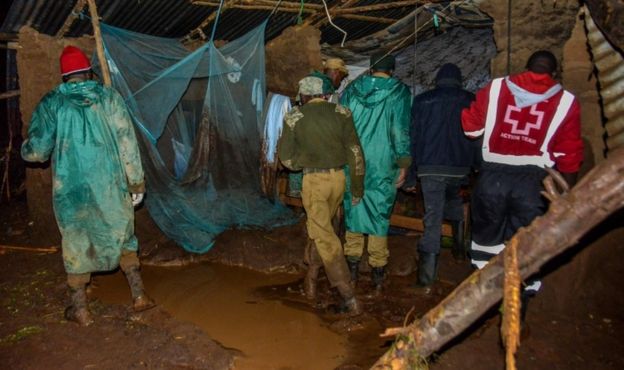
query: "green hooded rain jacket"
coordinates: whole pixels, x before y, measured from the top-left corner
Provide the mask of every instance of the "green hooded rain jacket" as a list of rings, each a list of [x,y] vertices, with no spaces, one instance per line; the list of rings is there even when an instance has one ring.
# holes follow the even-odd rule
[[[346,226],[349,231],[386,237],[389,227],[389,221],[396,195],[395,183],[399,173],[399,168],[408,168],[411,163],[409,130],[411,109],[411,95],[407,86],[395,78],[386,78],[364,75],[355,80],[345,89],[341,98],[341,103],[352,111],[355,126],[366,158],[364,188],[364,197],[354,208],[351,204],[352,195],[350,191],[349,180],[344,200]]]
[[[113,269],[118,266],[122,248],[133,251],[137,250],[138,245],[134,232],[134,211],[129,192],[144,192],[144,176],[135,134],[127,108],[121,96],[114,90],[103,86],[95,81],[63,83],[45,96],[37,106],[31,120],[27,140],[23,143],[21,154],[26,161],[45,162],[51,155],[53,176],[53,203],[55,215],[62,237],[63,256],[66,272],[76,274]]]

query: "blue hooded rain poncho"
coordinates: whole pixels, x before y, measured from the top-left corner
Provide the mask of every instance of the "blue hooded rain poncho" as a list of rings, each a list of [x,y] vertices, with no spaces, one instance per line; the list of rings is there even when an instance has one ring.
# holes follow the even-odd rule
[[[28,136],[22,147],[22,156],[26,161],[43,162],[52,156],[54,211],[62,237],[63,258],[66,271],[71,274],[78,274],[113,269],[118,266],[122,249],[136,251],[138,246],[134,231],[134,213],[130,193],[144,192],[143,172],[138,146],[130,117],[123,99],[117,92],[94,81],[62,83],[42,99],[32,116]]]
[[[344,199],[346,227],[348,231],[379,236],[386,236],[389,228],[389,221],[397,191],[395,185],[399,172],[399,168],[408,168],[411,162],[409,128],[411,117],[411,95],[407,86],[395,78],[387,78],[364,75],[352,82],[343,92],[341,103],[352,111],[354,122],[366,159],[366,172],[364,184],[364,197],[354,208],[351,204],[352,197],[348,184]]]

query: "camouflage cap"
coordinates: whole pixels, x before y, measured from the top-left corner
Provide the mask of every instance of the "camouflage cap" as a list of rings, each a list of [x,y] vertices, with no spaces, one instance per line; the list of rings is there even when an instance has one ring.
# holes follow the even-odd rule
[[[299,90],[298,95],[314,96],[318,95],[322,95],[330,93],[324,86],[323,79],[313,76],[308,76],[299,81]]]

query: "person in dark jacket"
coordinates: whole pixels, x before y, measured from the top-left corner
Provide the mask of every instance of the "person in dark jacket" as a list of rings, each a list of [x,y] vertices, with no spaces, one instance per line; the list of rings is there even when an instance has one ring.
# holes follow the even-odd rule
[[[460,189],[471,169],[478,160],[479,147],[478,143],[469,139],[464,135],[461,124],[461,111],[469,106],[474,99],[474,94],[462,89],[462,78],[460,69],[456,65],[448,63],[442,66],[436,76],[436,88],[414,97],[412,108],[411,143],[411,153],[413,160],[409,175],[407,189],[412,190],[418,178],[420,180],[425,209],[424,222],[424,234],[418,245],[419,258],[418,275],[418,285],[425,287],[432,286],[437,274],[437,261],[440,250],[441,228],[443,219],[451,220],[454,240],[453,254],[456,259],[465,259],[464,239],[463,235],[464,223],[462,200],[459,193]]]

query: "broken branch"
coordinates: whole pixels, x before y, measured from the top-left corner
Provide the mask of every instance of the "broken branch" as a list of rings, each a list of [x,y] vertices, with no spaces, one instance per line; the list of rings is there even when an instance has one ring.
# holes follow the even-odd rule
[[[522,280],[537,272],[547,262],[576,243],[585,234],[604,219],[624,205],[624,183],[621,179],[624,174],[624,147],[613,152],[611,156],[592,170],[567,194],[554,200],[546,214],[534,220],[530,226],[520,229],[513,238],[517,243],[518,265]],[[503,291],[504,267],[506,250],[493,259],[481,270],[477,270],[464,281],[448,296],[419,320],[400,331],[391,330],[402,336],[397,340],[403,343],[401,351],[395,346],[381,357],[372,368],[378,369],[387,368],[392,363],[401,365],[395,368],[405,368],[414,355],[427,357],[462,332],[501,299]]]

